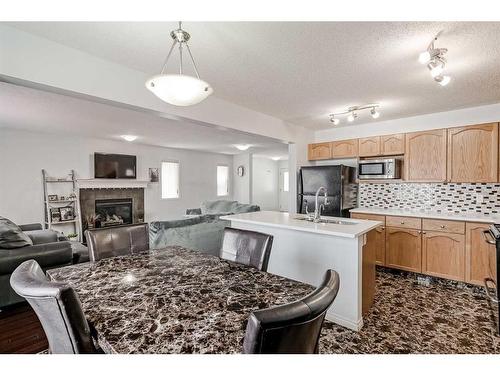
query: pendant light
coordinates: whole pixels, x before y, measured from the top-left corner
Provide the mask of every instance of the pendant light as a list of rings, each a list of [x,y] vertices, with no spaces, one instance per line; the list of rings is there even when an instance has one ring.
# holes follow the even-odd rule
[[[201,102],[214,92],[212,88],[207,82],[201,80],[193,57],[187,42],[190,38],[190,34],[182,29],[182,23],[179,21],[179,28],[170,33],[173,43],[166,58],[165,62],[159,75],[155,75],[145,82],[146,88],[162,100],[170,104],[178,106],[190,106]],[[179,70],[179,74],[165,74],[167,63],[173,51],[176,46],[178,46],[180,63]],[[185,47],[192,62],[196,77],[191,76],[183,73],[183,48]]]

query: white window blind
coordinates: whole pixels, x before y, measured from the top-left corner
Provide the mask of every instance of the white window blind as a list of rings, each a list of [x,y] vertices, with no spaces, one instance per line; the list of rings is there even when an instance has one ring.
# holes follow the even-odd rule
[[[169,161],[167,162],[162,162],[161,167],[161,178],[162,198],[165,199],[179,198],[179,162],[173,161]]]
[[[228,189],[229,179],[229,170],[228,166],[219,166],[221,165],[217,166],[217,195],[220,196],[224,196],[228,195],[229,191]]]

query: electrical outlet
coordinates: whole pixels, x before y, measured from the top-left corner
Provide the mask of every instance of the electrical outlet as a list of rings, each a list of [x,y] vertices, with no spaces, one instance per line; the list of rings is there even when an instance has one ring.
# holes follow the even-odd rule
[[[482,195],[478,193],[476,195],[476,199],[475,199],[477,204],[480,204],[484,202],[484,198],[483,195]]]

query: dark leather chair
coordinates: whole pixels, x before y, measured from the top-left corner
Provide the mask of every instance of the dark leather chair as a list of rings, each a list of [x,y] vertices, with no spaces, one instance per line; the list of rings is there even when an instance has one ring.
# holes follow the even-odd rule
[[[58,354],[89,353],[95,353],[99,351],[94,345],[89,326],[84,316],[79,298],[75,291],[65,283],[51,282],[46,276],[39,265],[35,260],[29,260],[24,262],[15,269],[11,276],[10,281],[12,287],[18,294],[26,299],[34,310],[40,320],[49,343],[49,349],[51,353]]]
[[[318,353],[318,344],[322,326],[326,312],[337,296],[340,281],[338,273],[332,270],[328,270],[321,285],[313,292],[300,300],[284,305],[258,310],[251,313],[247,325],[243,346],[243,352],[250,354],[309,354]]]
[[[149,250],[149,242],[148,223],[137,224],[97,229],[92,229],[85,232],[89,254],[90,261],[95,261],[106,258],[123,255]]]
[[[226,259],[239,263],[254,267],[263,271],[267,271],[268,264],[272,246],[273,236],[268,234],[258,232],[243,230],[232,228],[225,228],[224,230],[222,247],[220,257]]]

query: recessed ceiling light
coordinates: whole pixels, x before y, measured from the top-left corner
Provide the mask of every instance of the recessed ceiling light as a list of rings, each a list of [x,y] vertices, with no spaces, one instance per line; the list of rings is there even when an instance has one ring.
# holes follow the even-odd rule
[[[138,137],[134,135],[121,135],[121,139],[122,138],[127,141],[130,142],[131,142],[137,139]]]
[[[238,145],[234,145],[238,150],[243,151],[247,150],[252,146],[248,144],[236,144]]]
[[[272,157],[271,159],[275,161],[277,161],[281,159],[282,158],[278,156],[276,157]]]

